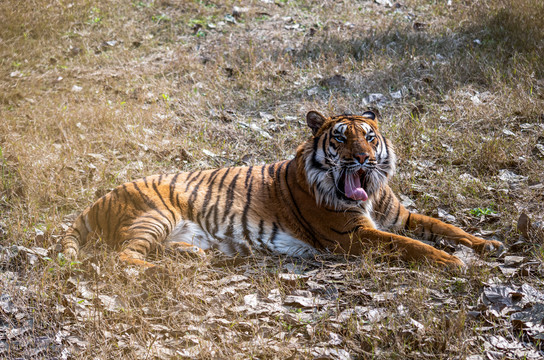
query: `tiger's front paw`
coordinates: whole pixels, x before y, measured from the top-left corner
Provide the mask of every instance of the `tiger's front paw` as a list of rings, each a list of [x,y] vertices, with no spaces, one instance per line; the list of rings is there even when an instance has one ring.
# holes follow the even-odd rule
[[[446,255],[436,260],[436,263],[442,267],[448,268],[454,270],[463,270],[467,267],[465,263],[460,259],[456,256],[447,254],[445,253]]]
[[[470,236],[465,240],[471,243],[470,247],[471,247],[477,252],[481,254],[484,253],[491,253],[498,254],[502,253],[505,249],[504,245],[501,242],[493,240],[487,240],[474,236]],[[460,241],[462,243],[464,242]]]

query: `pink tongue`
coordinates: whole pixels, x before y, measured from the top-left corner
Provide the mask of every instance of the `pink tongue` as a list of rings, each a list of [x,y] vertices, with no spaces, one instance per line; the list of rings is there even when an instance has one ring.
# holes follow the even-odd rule
[[[347,174],[345,178],[345,192],[346,196],[354,200],[359,200],[366,201],[368,198],[368,196],[364,189],[361,187],[360,178],[356,172],[351,174]]]

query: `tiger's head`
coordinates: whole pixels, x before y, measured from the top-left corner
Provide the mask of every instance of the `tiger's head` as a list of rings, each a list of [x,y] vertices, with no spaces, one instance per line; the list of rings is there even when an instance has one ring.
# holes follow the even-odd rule
[[[298,154],[302,156],[305,176],[310,189],[319,204],[324,203],[336,208],[361,205],[366,207],[364,202],[382,187],[394,173],[396,157],[391,143],[379,133],[376,113],[368,111],[359,116],[353,115],[343,115],[327,118],[315,111],[310,111],[306,118],[307,124],[313,132],[313,137],[299,148]]]

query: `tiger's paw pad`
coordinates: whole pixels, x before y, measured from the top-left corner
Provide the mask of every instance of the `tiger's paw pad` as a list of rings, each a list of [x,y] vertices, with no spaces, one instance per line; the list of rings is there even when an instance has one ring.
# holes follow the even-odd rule
[[[206,256],[206,253],[200,248],[196,246],[179,246],[174,248],[175,252],[178,254],[186,255],[194,257],[203,258]]]

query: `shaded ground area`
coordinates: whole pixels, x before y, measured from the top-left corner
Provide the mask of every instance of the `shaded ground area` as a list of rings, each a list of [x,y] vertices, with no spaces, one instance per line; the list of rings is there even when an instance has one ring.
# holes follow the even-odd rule
[[[0,346],[0,357],[55,358],[384,358],[536,359],[542,357],[544,302],[543,272],[544,156],[544,5],[539,0],[458,2],[408,1],[153,1],[3,2],[0,6]],[[360,113],[370,107],[380,111],[382,132],[397,145],[398,172],[392,186],[407,207],[460,226],[472,233],[504,242],[510,250],[496,258],[483,258],[439,240],[438,245],[471,263],[465,273],[440,272],[423,264],[390,263],[376,250],[361,258],[325,257],[307,263],[265,255],[247,259],[227,259],[215,253],[202,260],[159,254],[152,260],[169,270],[164,274],[149,274],[118,265],[110,249],[88,247],[81,263],[68,263],[51,251],[63,230],[85,206],[120,183],[150,174],[277,161],[292,157],[296,146],[310,134],[303,122],[307,110],[318,110],[324,114]]]

